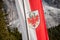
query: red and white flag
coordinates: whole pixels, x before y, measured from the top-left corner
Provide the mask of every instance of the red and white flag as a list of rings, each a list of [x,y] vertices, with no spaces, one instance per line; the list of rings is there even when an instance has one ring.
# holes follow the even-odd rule
[[[48,36],[47,29],[46,29],[46,22],[45,22],[45,18],[44,18],[44,11],[43,11],[42,0],[15,0],[16,3],[17,11],[18,11],[18,14],[22,25],[23,25],[21,26],[23,31],[22,31],[22,37],[23,37],[23,40],[49,40]],[[25,22],[23,20],[25,20],[26,17],[26,23],[27,25],[25,26],[24,24]],[[26,30],[28,30],[28,33],[26,33]],[[27,26],[27,29],[26,29],[26,26]],[[26,16],[24,17],[24,15]],[[26,34],[28,34],[27,36]],[[23,24],[22,21],[23,21]],[[23,17],[22,16],[23,15]],[[23,18],[24,17],[24,18]],[[23,26],[24,25],[24,26]],[[28,37],[27,37],[28,36]]]
[[[26,16],[27,25],[28,31],[29,40],[49,40],[47,31],[46,26],[46,22],[45,21],[43,8],[42,4],[42,0],[25,0],[24,2],[25,6]]]

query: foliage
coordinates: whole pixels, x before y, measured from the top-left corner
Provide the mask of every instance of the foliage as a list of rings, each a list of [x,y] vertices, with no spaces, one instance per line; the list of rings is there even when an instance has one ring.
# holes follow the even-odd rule
[[[54,28],[52,28],[48,29],[49,37],[50,40],[60,40],[60,25],[58,26],[57,26]]]
[[[11,32],[10,28],[7,27],[6,25],[7,25],[4,17],[7,16],[3,14],[5,13],[2,11],[3,4],[2,0],[0,0],[0,40],[23,40],[21,38],[21,34],[19,33],[17,28],[14,28],[14,32]],[[9,30],[10,30],[10,31],[9,32]]]

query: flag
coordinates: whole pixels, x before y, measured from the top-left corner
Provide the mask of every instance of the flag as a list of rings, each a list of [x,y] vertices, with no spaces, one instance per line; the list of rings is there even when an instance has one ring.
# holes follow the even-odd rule
[[[20,22],[20,24],[23,26],[20,26],[22,29],[21,33],[22,31],[22,36],[23,40],[49,40],[47,31],[46,26],[46,22],[45,21],[43,8],[42,4],[42,0],[15,0],[16,4],[17,11],[19,16]]]
[[[42,3],[42,0],[25,0],[24,5],[25,3],[25,13],[26,11],[25,15],[26,13],[26,18],[28,31],[29,40],[49,40],[48,34],[47,31],[45,19],[44,14]]]
[[[40,21],[40,22],[38,26],[35,30],[36,32],[37,40],[48,40],[48,38],[49,40],[48,35],[46,27],[46,24],[44,16],[43,8],[42,4],[42,0],[29,0],[30,5],[31,9],[31,11],[38,10],[39,15],[40,19],[39,17]]]

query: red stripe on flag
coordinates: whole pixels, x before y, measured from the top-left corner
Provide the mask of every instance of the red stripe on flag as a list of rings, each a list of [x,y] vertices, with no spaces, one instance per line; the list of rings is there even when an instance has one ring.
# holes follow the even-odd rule
[[[39,25],[37,29],[36,27],[36,30],[37,40],[48,40],[48,35],[46,27],[46,23],[44,18],[44,14],[42,4],[42,0],[29,0],[30,5],[31,9],[31,11],[33,11],[38,10],[40,18],[40,25]]]

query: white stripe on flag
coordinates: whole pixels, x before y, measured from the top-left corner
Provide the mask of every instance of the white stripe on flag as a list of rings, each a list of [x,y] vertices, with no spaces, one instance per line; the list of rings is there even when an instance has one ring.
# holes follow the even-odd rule
[[[17,11],[19,13],[17,13],[19,17],[19,19],[20,25],[18,29],[20,33],[21,30],[22,34],[22,40],[28,40],[27,35],[26,29],[25,20],[24,13],[22,0],[15,0]],[[22,29],[22,30],[19,29],[23,28]]]

